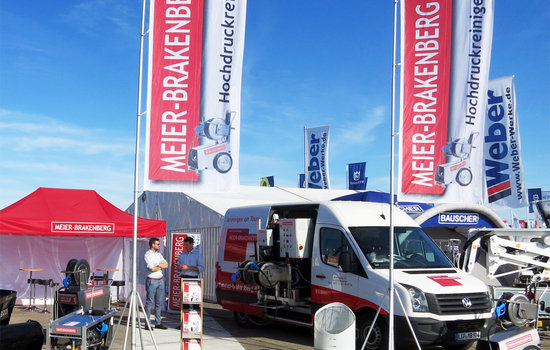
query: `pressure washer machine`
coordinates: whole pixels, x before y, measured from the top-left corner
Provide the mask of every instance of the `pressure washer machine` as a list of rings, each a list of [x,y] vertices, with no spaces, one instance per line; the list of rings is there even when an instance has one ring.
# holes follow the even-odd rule
[[[63,282],[63,286],[56,292],[56,296],[54,304],[54,319],[61,317],[81,308],[110,310],[110,286],[96,286],[88,284],[90,273],[90,267],[88,262],[84,259],[71,259],[68,263],[64,272],[66,276]]]
[[[106,349],[112,340],[113,317],[117,310],[103,310],[85,309],[81,308],[50,322],[46,329],[46,349],[91,349],[95,350]]]

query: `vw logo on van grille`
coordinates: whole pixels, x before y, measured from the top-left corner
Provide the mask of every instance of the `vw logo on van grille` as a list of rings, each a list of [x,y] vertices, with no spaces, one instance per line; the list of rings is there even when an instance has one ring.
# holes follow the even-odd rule
[[[470,308],[472,307],[472,303],[471,299],[466,297],[462,299],[462,304],[464,307],[465,308]]]

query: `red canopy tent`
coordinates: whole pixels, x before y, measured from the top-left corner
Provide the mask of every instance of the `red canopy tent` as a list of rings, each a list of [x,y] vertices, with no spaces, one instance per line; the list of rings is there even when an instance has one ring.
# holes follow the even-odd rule
[[[92,274],[96,269],[105,268],[117,269],[112,278],[116,280],[130,280],[131,254],[133,231],[133,215],[120,210],[92,190],[81,190],[46,188],[40,188],[29,195],[0,211],[0,285],[0,289],[9,289],[18,291],[18,300],[28,296],[29,288],[27,282],[28,274],[19,269],[24,268],[41,268],[45,270],[33,273],[33,278],[46,279],[52,278],[55,282],[61,282],[64,277],[63,271],[71,258],[85,259],[89,262]],[[164,237],[166,233],[166,221],[138,218],[138,237]],[[139,255],[144,254],[148,246],[142,242],[138,251],[138,263],[143,263]]]
[[[90,190],[57,189],[53,188],[40,188],[29,195],[0,211],[0,234],[56,235],[81,236],[100,236],[133,237],[133,215],[125,212],[117,208],[94,191]],[[157,237],[166,235],[166,225],[164,221],[138,218],[138,237]]]

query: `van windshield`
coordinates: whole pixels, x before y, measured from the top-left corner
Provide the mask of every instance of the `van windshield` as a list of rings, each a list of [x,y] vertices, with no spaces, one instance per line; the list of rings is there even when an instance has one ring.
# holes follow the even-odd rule
[[[452,264],[446,256],[439,248],[420,228],[410,227],[394,227],[394,268],[423,268],[452,267]],[[373,268],[389,268],[389,227],[349,227],[350,231],[365,256]]]

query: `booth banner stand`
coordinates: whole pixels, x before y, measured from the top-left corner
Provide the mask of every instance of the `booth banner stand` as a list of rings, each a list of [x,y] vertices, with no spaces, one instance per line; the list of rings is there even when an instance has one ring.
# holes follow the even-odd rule
[[[171,232],[169,237],[170,241],[169,252],[170,259],[169,286],[169,299],[167,312],[170,313],[179,314],[181,307],[181,296],[183,292],[181,281],[180,272],[177,268],[177,262],[181,254],[185,251],[184,240],[187,237],[191,237],[194,239],[195,249],[200,249],[201,235],[196,233],[174,232]]]
[[[314,320],[314,350],[321,350],[338,349],[345,350],[355,350],[355,326],[356,322],[355,315],[351,309],[343,303],[335,302],[324,306],[315,313]]]

